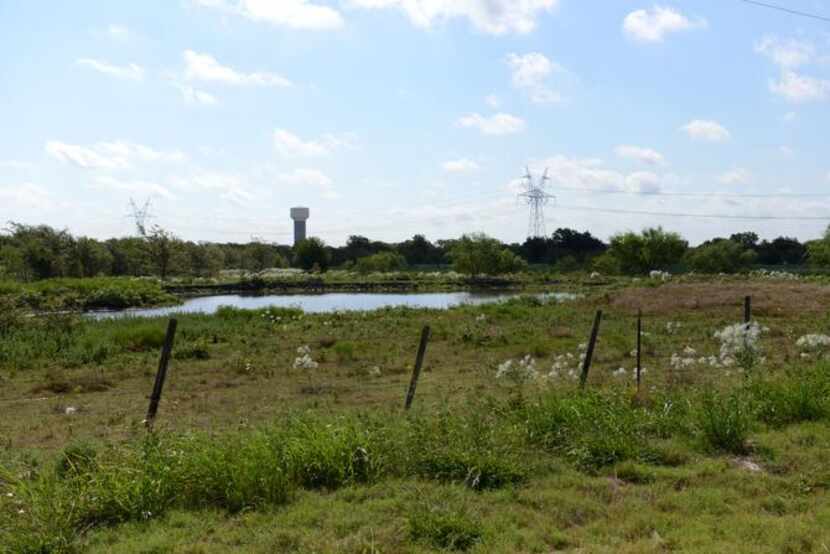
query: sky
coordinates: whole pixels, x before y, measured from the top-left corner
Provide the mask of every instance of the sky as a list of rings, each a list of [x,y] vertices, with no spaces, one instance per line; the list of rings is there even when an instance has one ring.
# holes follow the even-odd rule
[[[520,196],[526,166],[537,183],[547,169],[545,220],[548,233],[562,226],[588,231],[604,240],[614,233],[660,225],[695,242],[752,229],[767,239],[782,235],[808,240],[820,236],[830,221],[830,109],[830,22],[785,13],[740,0],[651,1],[607,0],[145,0],[141,2],[0,0],[0,220],[63,227],[75,234],[103,238],[134,234],[129,203],[151,201],[152,222],[188,240],[291,243],[290,206],[310,207],[309,233],[337,246],[354,233],[385,241],[402,241],[418,233],[434,240],[480,231],[508,242],[522,242],[528,234],[529,209]],[[777,0],[788,8],[830,17],[830,0]]]

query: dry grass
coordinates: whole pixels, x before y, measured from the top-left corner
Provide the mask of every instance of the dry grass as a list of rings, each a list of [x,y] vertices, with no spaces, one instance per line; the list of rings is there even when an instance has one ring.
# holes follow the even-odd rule
[[[753,313],[758,316],[771,317],[783,317],[803,314],[823,312],[830,303],[830,287],[810,283],[788,282],[781,283],[744,282],[740,283],[725,283],[714,285],[710,283],[671,283],[657,287],[642,287],[623,289],[609,300],[613,308],[635,314],[640,307],[646,315],[670,315],[680,312],[692,311],[697,312],[710,312],[725,308],[736,310],[742,306],[744,297],[748,295],[752,297]]]

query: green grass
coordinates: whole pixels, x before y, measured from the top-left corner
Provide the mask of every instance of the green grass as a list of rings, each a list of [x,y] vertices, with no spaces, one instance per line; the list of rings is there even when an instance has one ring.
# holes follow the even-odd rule
[[[13,301],[30,310],[39,311],[118,309],[172,305],[178,303],[178,299],[164,291],[159,281],[152,279],[97,277],[99,278],[52,279],[27,283],[5,282],[0,283],[0,296],[7,302]]]
[[[369,487],[385,482],[421,480],[482,494],[491,491],[518,491],[563,472],[563,463],[586,477],[610,474],[627,485],[659,487],[669,482],[683,490],[694,487],[685,475],[686,460],[661,455],[659,445],[672,444],[706,458],[718,453],[752,454],[747,441],[750,429],[773,430],[781,426],[765,426],[758,408],[766,389],[749,383],[731,391],[679,392],[645,408],[616,391],[578,393],[573,390],[551,390],[523,398],[473,400],[456,410],[426,410],[407,417],[365,413],[338,417],[301,414],[270,425],[224,433],[161,433],[123,444],[96,447],[84,442],[66,447],[50,466],[13,459],[0,474],[0,542],[7,552],[74,552],[108,526],[163,520],[174,511],[220,510],[230,515],[278,508],[296,503],[304,491],[325,494],[346,488]],[[410,542],[441,549],[469,550],[495,537],[459,506],[419,504],[407,515]],[[809,373],[788,375],[778,385],[787,389],[810,378],[813,400],[822,399],[830,378],[827,365]],[[778,515],[805,511],[810,499],[806,497],[800,510],[790,494],[780,499],[767,497],[764,509]],[[691,500],[716,508],[704,495],[713,494],[726,503],[738,490],[702,488]],[[653,539],[654,526],[626,531],[628,538]],[[757,447],[760,457],[775,460],[776,446]],[[790,424],[816,420],[812,413],[790,419]],[[823,415],[818,428],[824,441],[830,436]],[[688,405],[690,409],[672,413],[668,405]],[[800,471],[778,469],[792,480]],[[715,456],[701,471],[720,463]],[[815,439],[810,448],[822,448]]]

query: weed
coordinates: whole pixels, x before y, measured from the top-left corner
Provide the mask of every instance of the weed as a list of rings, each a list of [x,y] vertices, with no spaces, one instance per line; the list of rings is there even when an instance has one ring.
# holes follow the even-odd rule
[[[338,342],[334,347],[334,351],[337,358],[338,362],[342,363],[354,361],[356,348],[354,343],[350,342]]]

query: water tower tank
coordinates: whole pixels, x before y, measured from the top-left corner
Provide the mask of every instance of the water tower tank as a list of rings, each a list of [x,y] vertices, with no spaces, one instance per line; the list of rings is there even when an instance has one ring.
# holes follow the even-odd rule
[[[306,221],[310,218],[310,210],[306,207],[295,207],[290,210],[291,219],[294,221],[294,243],[295,245],[307,237]]]

